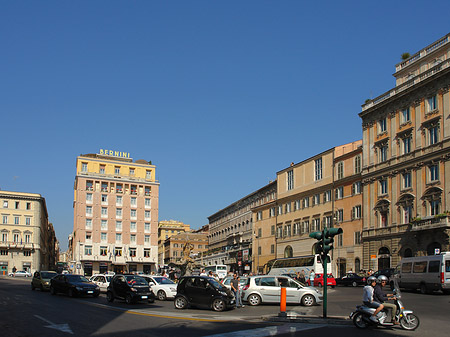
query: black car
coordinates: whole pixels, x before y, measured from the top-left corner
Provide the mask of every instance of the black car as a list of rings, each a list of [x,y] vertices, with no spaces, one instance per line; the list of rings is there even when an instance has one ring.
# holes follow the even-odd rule
[[[155,302],[155,296],[150,288],[148,283],[143,277],[136,275],[119,275],[114,276],[110,282],[109,286],[108,286],[106,295],[109,302],[113,302],[116,298],[125,300],[127,304],[130,304],[139,301],[147,301],[151,303]]]
[[[366,277],[364,276],[359,275],[355,273],[348,273],[344,276],[339,278],[334,279],[336,280],[336,285],[352,286],[355,287],[358,285],[365,285],[366,281]]]
[[[180,279],[177,288],[177,294],[174,300],[174,306],[178,309],[184,309],[191,305],[194,306],[211,308],[215,311],[222,311],[228,308],[234,308],[236,304],[234,294],[228,289],[214,279],[206,276],[185,276]]]
[[[395,269],[393,268],[389,268],[385,269],[379,270],[376,272],[371,276],[377,277],[381,275],[383,275],[387,277],[389,279],[394,272]]]
[[[95,284],[91,282],[85,277],[81,275],[69,274],[60,274],[62,275],[57,275],[50,280],[50,294],[55,295],[58,293],[63,293],[67,294],[71,297],[81,296],[86,295],[90,295],[94,297],[99,296],[100,292],[100,288]]]

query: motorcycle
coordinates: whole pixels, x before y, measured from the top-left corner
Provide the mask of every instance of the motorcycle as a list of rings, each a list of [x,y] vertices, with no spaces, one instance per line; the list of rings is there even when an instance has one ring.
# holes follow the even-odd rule
[[[352,319],[353,323],[357,328],[364,329],[370,326],[395,326],[394,322],[390,321],[391,316],[386,313],[388,309],[384,309],[377,314],[377,322],[371,320],[370,318],[375,311],[375,309],[362,305],[358,305],[355,310],[350,315],[350,319]],[[397,287],[394,291],[394,302],[396,306],[395,320],[399,323],[402,328],[406,330],[415,330],[419,326],[420,322],[418,317],[414,315],[412,310],[406,310],[401,301],[401,293]]]

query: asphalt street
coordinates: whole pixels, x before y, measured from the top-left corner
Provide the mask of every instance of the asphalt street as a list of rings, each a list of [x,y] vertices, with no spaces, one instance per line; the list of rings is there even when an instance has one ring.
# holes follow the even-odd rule
[[[383,328],[360,330],[351,325],[336,325],[319,319],[312,323],[300,323],[292,321],[268,321],[278,316],[279,305],[262,305],[255,307],[247,306],[243,308],[217,313],[210,310],[192,308],[184,310],[176,310],[173,305],[173,301],[156,302],[152,304],[144,303],[129,305],[121,301],[108,303],[104,295],[94,298],[72,298],[62,295],[53,296],[46,292],[32,291],[30,287],[30,279],[14,279],[0,276],[0,334],[5,337],[14,336],[162,336],[225,336],[229,337],[240,336],[331,336],[394,336],[448,336],[450,305],[450,297],[441,294],[423,295],[413,292],[403,293],[403,299],[406,307],[413,310],[422,322],[416,331],[404,331],[398,328]],[[338,316],[348,324],[345,319],[361,300],[362,288],[340,287],[329,290],[328,317]],[[322,317],[322,305],[311,307],[287,306],[288,314],[295,314],[299,317]]]

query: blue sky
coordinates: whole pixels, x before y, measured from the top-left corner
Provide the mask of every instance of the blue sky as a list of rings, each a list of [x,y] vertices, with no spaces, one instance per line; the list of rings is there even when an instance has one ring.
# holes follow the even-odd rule
[[[46,198],[50,219],[64,250],[73,225],[73,188],[76,158],[79,154],[96,153],[102,148],[129,152],[133,158],[150,160],[157,166],[157,178],[160,182],[159,220],[178,219],[196,228],[208,223],[207,217],[276,178],[277,171],[332,147],[362,138],[361,123],[358,114],[365,99],[377,97],[394,86],[393,72],[403,52],[415,52],[450,32],[449,17],[450,1],[320,1],[206,1],[0,1],[0,100],[2,153],[0,175],[0,189],[5,190],[40,193]]]

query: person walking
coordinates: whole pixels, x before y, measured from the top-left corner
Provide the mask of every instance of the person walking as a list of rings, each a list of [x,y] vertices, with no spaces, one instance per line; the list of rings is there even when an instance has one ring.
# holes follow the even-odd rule
[[[242,300],[240,296],[239,286],[239,280],[240,280],[239,276],[235,273],[233,276],[233,280],[232,278],[230,285],[231,285],[231,288],[235,296],[236,304],[236,308],[238,308],[242,307]]]
[[[309,276],[310,286],[314,286],[314,282],[315,274],[314,269],[312,269]]]

